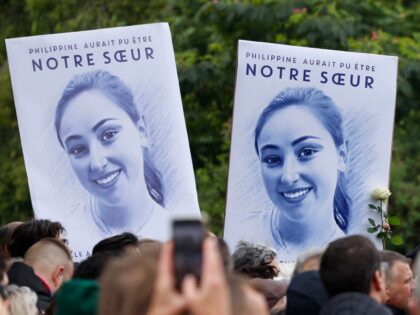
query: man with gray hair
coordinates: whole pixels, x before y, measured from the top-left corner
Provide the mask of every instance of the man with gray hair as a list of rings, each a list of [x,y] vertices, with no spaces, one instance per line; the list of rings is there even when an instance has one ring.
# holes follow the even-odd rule
[[[385,266],[386,300],[387,307],[392,311],[394,315],[402,315],[407,314],[407,309],[414,290],[413,274],[410,268],[410,261],[404,256],[396,252],[387,250],[382,250],[380,254],[381,263]]]
[[[54,295],[58,290],[65,280],[69,280],[73,274],[73,264],[70,251],[64,243],[54,238],[45,238],[32,245],[26,252],[24,258],[24,262],[15,262],[9,271],[9,275],[10,283],[20,286],[26,286],[33,290],[38,295],[37,307],[44,312],[52,300]]]

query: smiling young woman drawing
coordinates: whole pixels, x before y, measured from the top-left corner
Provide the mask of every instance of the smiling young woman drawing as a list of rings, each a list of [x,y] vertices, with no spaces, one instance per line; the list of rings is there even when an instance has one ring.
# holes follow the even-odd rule
[[[55,126],[59,142],[66,153],[71,166],[81,185],[92,196],[85,210],[104,237],[127,231],[140,235],[152,221],[156,231],[156,223],[164,212],[163,186],[159,174],[152,166],[148,153],[148,141],[143,119],[139,114],[130,89],[117,77],[108,72],[99,70],[75,76],[67,85],[57,105],[55,119]]]
[[[347,153],[345,139],[343,133],[341,114],[331,98],[314,88],[287,88],[277,95],[263,111],[258,120],[255,130],[255,147],[260,163],[261,172],[266,192],[274,206],[267,219],[274,245],[278,251],[279,257],[287,257],[287,260],[295,260],[297,255],[313,247],[321,246],[347,233],[349,217],[350,202],[345,190],[344,179],[346,167]]]

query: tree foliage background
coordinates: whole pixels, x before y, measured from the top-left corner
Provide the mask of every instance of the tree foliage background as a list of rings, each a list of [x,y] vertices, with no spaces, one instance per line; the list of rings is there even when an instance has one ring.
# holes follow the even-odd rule
[[[208,214],[211,229],[220,234],[223,228],[233,100],[237,39],[244,39],[322,48],[383,54],[399,56],[398,92],[391,177],[391,189],[390,212],[402,217],[401,224],[393,231],[404,236],[405,244],[397,250],[404,251],[419,243],[420,219],[420,106],[420,1],[352,0],[246,0],[242,1],[228,0],[161,0],[145,1],[123,0],[1,0],[0,5],[0,33],[2,39],[14,37],[167,21],[171,28],[186,119],[194,165],[201,210]],[[0,138],[2,142],[0,149],[0,224],[30,218],[32,211],[14,106],[4,41],[0,41]]]

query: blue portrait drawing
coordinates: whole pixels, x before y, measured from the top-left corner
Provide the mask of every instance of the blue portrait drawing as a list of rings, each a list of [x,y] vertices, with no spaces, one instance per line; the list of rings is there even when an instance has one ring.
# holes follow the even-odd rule
[[[174,214],[200,217],[194,177],[179,88],[169,27],[166,23],[14,39],[6,41],[21,137],[32,201],[36,217],[60,221],[65,226],[70,247],[75,261],[88,257],[94,244],[106,237],[128,231],[144,238],[151,238],[164,241],[170,237],[170,222]]]
[[[370,193],[376,186],[388,186],[396,89],[396,58],[392,57],[333,51],[245,41],[240,41],[238,47],[238,66],[235,99],[224,238],[232,249],[240,239],[274,247],[281,262],[293,264],[298,256],[311,249],[325,246],[332,240],[350,234],[367,234],[367,217],[375,215],[368,210]],[[364,71],[354,70],[356,64],[364,64]]]

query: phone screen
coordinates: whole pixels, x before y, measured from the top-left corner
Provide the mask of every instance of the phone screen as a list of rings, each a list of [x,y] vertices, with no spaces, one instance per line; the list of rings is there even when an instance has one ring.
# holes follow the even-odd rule
[[[204,233],[201,221],[197,219],[190,219],[186,220],[177,220],[173,221],[174,258],[174,265],[177,289],[180,290],[183,278],[188,274],[193,274],[200,282],[202,262],[202,245]]]

